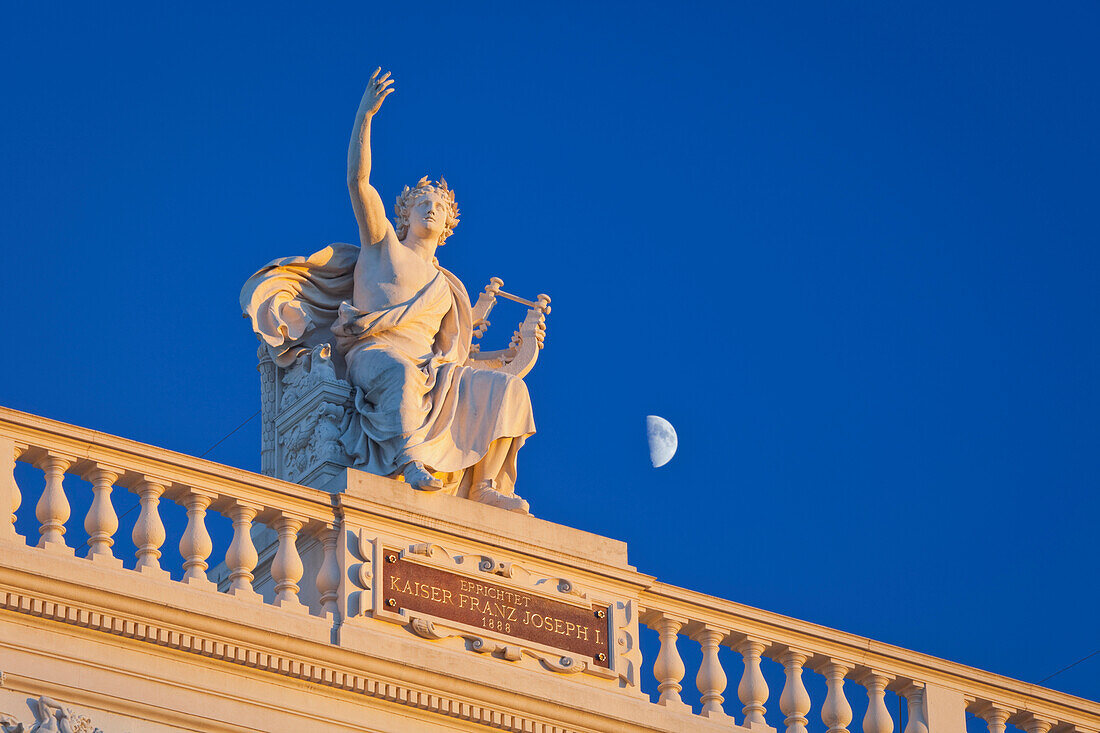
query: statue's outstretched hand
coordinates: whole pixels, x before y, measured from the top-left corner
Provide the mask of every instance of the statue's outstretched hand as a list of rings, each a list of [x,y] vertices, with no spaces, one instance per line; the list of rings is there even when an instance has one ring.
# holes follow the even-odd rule
[[[394,91],[392,85],[394,81],[391,77],[391,72],[382,73],[379,66],[372,75],[365,90],[361,106],[368,117],[373,115],[379,110],[384,98]]]

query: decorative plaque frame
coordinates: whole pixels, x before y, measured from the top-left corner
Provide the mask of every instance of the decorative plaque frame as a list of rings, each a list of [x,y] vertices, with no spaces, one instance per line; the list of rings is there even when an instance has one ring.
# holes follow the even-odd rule
[[[364,616],[403,626],[423,639],[463,638],[468,650],[515,663],[527,656],[538,661],[544,669],[561,674],[585,674],[620,683],[622,687],[637,688],[637,671],[639,667],[637,603],[633,600],[618,598],[563,577],[536,574],[523,565],[479,553],[454,552],[436,543],[412,543],[360,528],[354,552],[360,564],[349,573],[356,589],[348,596],[348,617]],[[511,618],[512,634],[494,622]],[[500,602],[485,604],[486,596]]]

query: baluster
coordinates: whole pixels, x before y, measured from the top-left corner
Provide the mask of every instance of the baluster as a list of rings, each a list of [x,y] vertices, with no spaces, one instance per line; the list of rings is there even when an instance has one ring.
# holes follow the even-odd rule
[[[89,550],[86,557],[94,562],[109,566],[122,567],[122,560],[113,555],[112,547],[114,543],[113,537],[119,525],[118,517],[114,509],[111,498],[114,483],[124,473],[124,469],[97,462],[84,471],[82,478],[92,483],[94,497],[84,521],[84,527],[88,535]]]
[[[928,723],[924,719],[924,682],[911,681],[906,685],[900,688],[894,688],[908,704],[909,713],[906,717],[904,733],[928,733]],[[898,724],[901,725],[900,710]]]
[[[898,694],[906,698],[908,711],[907,720],[903,733],[929,733],[929,731],[924,712],[924,684],[917,682],[911,682],[898,690]]]
[[[0,538],[20,542],[25,542],[24,538],[16,533],[15,526],[17,518],[16,513],[21,504],[22,495],[14,474],[16,463],[18,459],[27,448],[25,444],[17,443],[9,438],[0,438],[0,507],[10,506],[10,521],[0,521]]]
[[[44,453],[34,464],[45,473],[45,486],[41,497],[36,507],[36,517],[41,524],[39,529],[40,537],[37,547],[74,556],[75,550],[66,545],[63,536],[66,530],[64,524],[70,516],[71,508],[64,491],[63,480],[65,471],[76,461],[75,457],[50,451]]]
[[[1049,733],[1053,725],[1057,721],[1049,718],[1039,716],[1035,714],[1026,714],[1028,715],[1016,723],[1018,727],[1022,727],[1027,733]]]
[[[226,563],[230,570],[230,586],[227,593],[236,597],[255,602],[262,601],[262,596],[252,588],[253,575],[252,571],[258,562],[258,555],[251,537],[252,522],[258,511],[258,507],[235,500],[228,512],[233,524],[234,536],[226,555]]]
[[[280,512],[274,523],[274,528],[278,534],[278,547],[271,565],[271,573],[274,580],[276,593],[274,604],[281,608],[308,613],[308,608],[301,603],[298,597],[299,586],[298,582],[302,577],[304,569],[296,544],[297,534],[305,521],[301,518]]]
[[[216,584],[209,580],[206,572],[209,566],[206,561],[213,549],[212,541],[205,524],[206,512],[215,496],[189,487],[177,501],[186,508],[187,518],[187,526],[179,544],[179,551],[184,560],[184,574],[182,582],[195,587],[206,589],[216,589]]]
[[[337,603],[340,572],[336,554],[338,536],[336,528],[331,525],[327,525],[320,531],[320,538],[323,545],[324,557],[316,578],[316,586],[318,591],[321,610],[321,615],[330,615],[334,620],[338,610]]]
[[[696,679],[696,683],[701,695],[702,708],[700,713],[703,717],[725,719],[729,718],[722,706],[724,699],[722,694],[727,684],[727,678],[719,658],[719,644],[729,634],[728,630],[706,624],[702,624],[691,636],[702,648],[703,658]]]
[[[780,709],[786,717],[784,722],[787,727],[787,733],[807,733],[807,716],[811,707],[811,700],[802,679],[803,666],[810,657],[811,653],[788,647],[777,659],[784,667],[786,680],[779,702]]]
[[[771,643],[752,637],[744,637],[734,648],[741,654],[744,661],[744,671],[738,687],[738,696],[743,705],[743,712],[745,716],[744,726],[748,726],[752,723],[766,725],[765,717],[766,709],[765,705],[769,694],[769,689],[760,667],[761,655]]]
[[[869,701],[862,728],[864,733],[892,733],[894,725],[884,700],[885,688],[892,676],[874,670],[866,670],[857,681],[866,687]]]
[[[827,694],[822,706],[821,715],[823,723],[827,726],[827,733],[849,733],[848,726],[853,718],[853,712],[844,692],[844,677],[852,670],[853,665],[849,663],[830,659],[817,666],[816,670],[826,678],[827,688]]]
[[[169,573],[160,567],[159,559],[161,555],[160,549],[166,538],[165,528],[159,514],[159,504],[160,498],[169,482],[146,476],[136,484],[136,492],[139,496],[140,511],[132,532],[132,539],[137,549],[135,555],[137,559],[135,570],[154,577],[169,578]]]
[[[683,702],[680,693],[682,689],[681,681],[686,670],[676,646],[678,631],[688,622],[685,618],[659,612],[655,613],[653,626],[659,635],[660,649],[654,664],[653,672],[658,681],[659,699],[656,703],[670,708],[690,710],[690,706]]]
[[[988,729],[988,733],[1005,733],[1009,717],[1017,712],[1015,709],[988,703],[975,710],[975,713],[985,721]]]

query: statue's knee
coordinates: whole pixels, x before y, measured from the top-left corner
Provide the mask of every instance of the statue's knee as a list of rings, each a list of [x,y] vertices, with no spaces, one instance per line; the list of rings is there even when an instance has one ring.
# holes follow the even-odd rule
[[[349,364],[349,376],[353,384],[366,390],[399,388],[408,383],[413,371],[417,371],[414,366],[399,356],[382,349],[370,349],[356,354]]]

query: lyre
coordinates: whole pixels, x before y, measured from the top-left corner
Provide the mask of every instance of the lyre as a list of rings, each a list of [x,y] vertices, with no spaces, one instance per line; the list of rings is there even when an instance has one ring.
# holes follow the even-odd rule
[[[487,319],[495,304],[498,296],[528,306],[528,311],[524,319],[513,333],[509,346],[504,349],[482,352],[478,344],[473,344],[466,364],[478,368],[498,370],[521,378],[531,371],[537,359],[539,350],[543,347],[546,331],[545,320],[550,311],[550,296],[540,293],[534,302],[501,290],[504,281],[493,276],[473,307],[473,338],[478,339],[485,335],[490,323]]]

